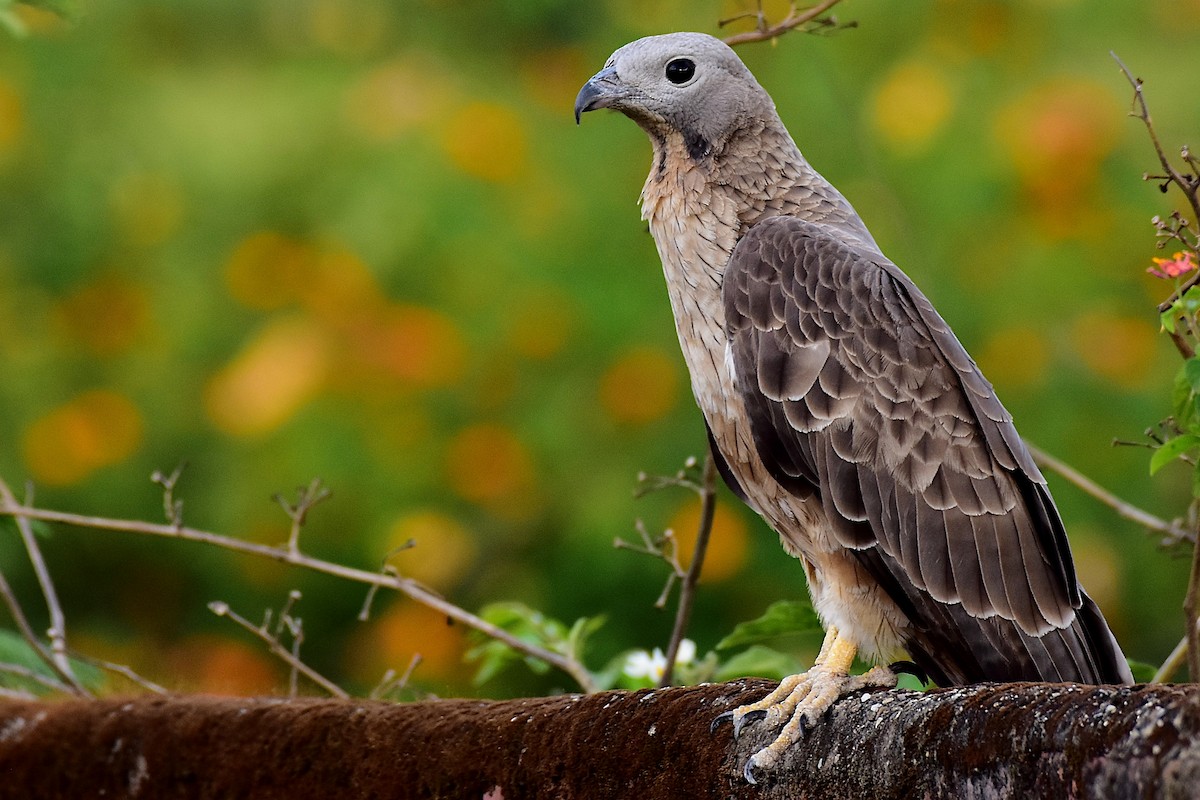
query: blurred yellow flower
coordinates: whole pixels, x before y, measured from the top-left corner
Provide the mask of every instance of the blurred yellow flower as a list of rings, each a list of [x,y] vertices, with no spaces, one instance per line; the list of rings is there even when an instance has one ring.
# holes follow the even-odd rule
[[[1152,374],[1155,366],[1154,354],[1157,342],[1157,331],[1151,323],[1138,317],[1122,316],[1102,311],[1092,311],[1077,317],[1072,328],[1072,343],[1082,362],[1093,372],[1105,380],[1129,389],[1141,387]]]
[[[439,511],[425,509],[413,511],[396,520],[388,530],[385,546],[389,561],[405,576],[442,591],[450,590],[474,564],[478,556],[478,548],[473,536],[455,519]],[[406,546],[411,540],[413,547]]]
[[[662,418],[675,407],[678,393],[678,362],[658,348],[640,346],[632,348],[621,356],[603,375],[599,391],[602,409],[616,422],[627,424],[645,424]]]
[[[363,360],[419,388],[428,388],[452,384],[460,378],[464,367],[466,350],[461,333],[455,323],[439,311],[419,306],[397,304],[354,325],[355,344]]]
[[[707,583],[724,581],[738,574],[745,564],[748,548],[748,527],[743,517],[728,504],[719,502],[715,508],[713,523],[700,580]],[[691,498],[680,506],[670,520],[667,527],[673,531],[679,546],[680,562],[686,570],[692,559],[696,543],[701,514],[701,505],[698,498]]]
[[[278,690],[280,682],[279,672],[266,650],[233,638],[208,634],[201,634],[188,637],[171,648],[163,659],[168,667],[162,675],[153,676],[173,688],[210,694],[239,696],[268,695]]]
[[[533,483],[533,469],[530,456],[525,446],[510,429],[497,424],[481,423],[464,428],[449,443],[446,453],[446,469],[451,487],[464,499],[485,504],[501,503],[529,490]]]
[[[463,661],[465,643],[462,626],[453,625],[446,616],[410,600],[402,599],[382,612],[377,611],[368,626],[361,627],[350,640],[346,654],[349,669],[359,681],[368,685],[379,681],[388,668],[402,674],[415,654],[422,658],[416,672],[417,680],[459,681],[464,679],[469,672]]]
[[[76,483],[87,477],[96,469],[121,462],[134,453],[142,441],[143,425],[140,412],[126,397],[110,390],[91,390],[60,406],[33,422],[25,432],[22,443],[24,460],[34,480],[49,485],[61,486]]]
[[[382,64],[369,71],[348,90],[343,107],[343,114],[349,126],[363,137],[380,142],[390,141],[420,125],[428,123],[442,115],[454,94],[443,71],[435,58],[423,53],[409,53],[402,58]]]
[[[954,95],[944,71],[934,64],[915,59],[897,64],[876,89],[871,98],[872,123],[884,142],[898,151],[911,154],[919,152],[927,148],[949,118],[954,108]]]
[[[526,91],[549,112],[559,115],[572,107],[580,87],[595,71],[587,57],[578,47],[561,46],[556,48],[533,50],[524,55],[520,70],[522,83]]]
[[[105,356],[118,354],[133,346],[144,332],[149,320],[149,304],[146,288],[115,274],[106,274],[79,288],[61,300],[55,307],[55,320],[60,329],[74,340],[83,344],[96,354]]]
[[[1032,327],[1019,325],[1002,329],[989,338],[978,353],[978,361],[982,371],[1000,388],[1002,396],[1007,388],[1025,388],[1040,381],[1045,377],[1050,358],[1049,347],[1045,336]]]
[[[561,352],[569,339],[579,314],[570,297],[562,290],[549,287],[539,287],[516,299],[511,304],[512,312],[509,316],[510,325],[508,340],[515,351],[528,358],[540,360],[550,359]]]
[[[521,176],[527,165],[527,138],[521,117],[511,108],[494,102],[476,101],[464,105],[452,115],[443,133],[442,144],[453,165],[468,175],[490,182],[510,182]]]
[[[1038,221],[1051,235],[1062,236],[1079,229],[1088,216],[1083,214],[1097,199],[1091,188],[1098,178],[1101,164],[1115,146],[1118,131],[1124,117],[1113,88],[1089,79],[1063,77],[1037,84],[1000,111],[994,123],[995,136],[1016,170],[1018,177],[1034,204]]]
[[[224,275],[230,292],[234,298],[247,307],[263,310],[278,309],[294,301],[311,281],[316,255],[308,245],[275,231],[259,231],[242,240],[235,248],[225,266]]]
[[[324,332],[306,319],[288,318],[272,322],[255,336],[234,359],[211,378],[204,392],[205,408],[210,419],[219,430],[232,435],[251,436],[268,433],[284,423],[320,390],[329,367],[330,347]]]

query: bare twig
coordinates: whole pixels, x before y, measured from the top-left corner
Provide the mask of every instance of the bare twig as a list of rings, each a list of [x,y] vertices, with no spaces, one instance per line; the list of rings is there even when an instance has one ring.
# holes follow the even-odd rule
[[[1026,442],[1031,454],[1039,466],[1053,471],[1086,493],[1114,510],[1121,517],[1150,530],[1165,534],[1167,538],[1165,543],[1172,544],[1181,541],[1195,541],[1196,533],[1174,522],[1168,522],[1116,496],[1065,463]]]
[[[743,14],[719,21],[718,25],[723,26],[733,21],[754,15],[758,21],[755,30],[729,36],[724,39],[725,43],[732,46],[774,39],[807,23],[817,20],[823,14],[837,4],[841,0],[824,0],[816,5],[800,10],[792,3],[787,18],[776,24],[772,25],[768,23],[762,11],[761,2],[757,13]]]
[[[1194,682],[1200,681],[1200,627],[1198,627],[1198,616],[1200,616],[1200,545],[1194,545],[1187,590],[1183,604],[1185,616],[1185,638],[1187,645],[1187,658],[1190,680]]]
[[[19,505],[0,499],[0,515],[61,524],[81,528],[131,533],[199,542],[232,551],[261,557],[364,584],[395,590],[432,609],[491,638],[501,641],[515,650],[543,661],[566,673],[586,692],[597,691],[597,686],[587,669],[576,660],[526,642],[495,625],[439,597],[412,580],[398,576],[372,572],[318,559],[284,547],[274,547],[188,527],[84,515]]]
[[[399,571],[388,562],[393,555],[416,546],[416,540],[411,538],[404,543],[394,548],[383,557],[380,573],[399,577]],[[365,622],[369,620],[372,605],[379,588],[379,584],[374,584],[369,589],[364,599],[364,603],[357,617],[358,621]]]
[[[268,630],[261,626],[256,626],[235,612],[225,602],[216,601],[209,603],[209,609],[218,616],[227,617],[266,644],[270,652],[285,662],[294,670],[299,672],[333,696],[346,700],[351,696],[342,688],[303,662]]]
[[[160,470],[155,470],[151,476],[151,481],[163,488],[163,503],[164,515],[168,522],[176,527],[183,526],[183,500],[174,498],[175,487],[188,463],[182,462],[168,475],[164,475]]]
[[[142,676],[128,666],[112,662],[71,649],[71,657],[99,668],[119,675],[141,688],[156,694],[168,694],[170,690]]]
[[[642,520],[638,518],[635,522],[635,529],[642,540],[641,545],[628,542],[618,537],[613,542],[614,548],[627,550],[661,560],[667,564],[670,569],[664,587],[654,605],[659,610],[665,607],[676,581],[683,579],[687,574],[679,562],[679,542],[673,530],[667,528],[657,540],[649,535]],[[682,471],[679,479],[663,478],[654,479],[655,489],[670,486],[683,486],[692,489],[698,493],[702,493],[701,487],[683,478]],[[650,481],[644,476],[639,476],[639,481]]]
[[[706,453],[701,482],[701,517],[698,527],[696,543],[689,568],[682,581],[675,621],[665,657],[666,662],[660,684],[667,687],[671,684],[678,651],[685,634],[694,601],[694,591],[702,569],[713,524],[716,500],[716,466],[711,450]]]
[[[36,536],[28,519],[15,519],[22,540],[42,591],[50,619],[50,626],[47,633],[54,670],[70,685],[83,693],[87,691],[74,675],[67,654],[65,619],[55,588],[37,542]],[[0,503],[15,504],[15,498],[6,483],[0,480]],[[30,487],[27,491],[27,503],[33,492]]]
[[[24,679],[32,681],[52,691],[59,692],[71,692],[71,687],[57,679],[50,677],[23,665],[8,663],[0,663],[0,673],[14,675]]]
[[[378,684],[370,693],[370,699],[381,699],[406,687],[414,671],[424,658],[418,653],[414,653],[405,671],[397,677],[395,670],[389,669]]]
[[[1150,139],[1163,172],[1161,175],[1143,175],[1145,180],[1163,180],[1161,188],[1165,192],[1168,185],[1173,184],[1183,193],[1191,208],[1194,220],[1200,221],[1200,175],[1195,158],[1185,145],[1181,150],[1181,157],[1192,170],[1190,174],[1179,171],[1172,163],[1162,145],[1152,120],[1143,90],[1143,81],[1135,76],[1114,52],[1109,52],[1134,91],[1133,106],[1130,115],[1142,121]],[[1177,299],[1193,286],[1200,282],[1200,270],[1186,281],[1165,301],[1159,307],[1160,314],[1169,310]],[[1180,337],[1172,335],[1172,340],[1185,359],[1195,356],[1194,350],[1186,342],[1182,342],[1185,346],[1181,347]]]
[[[71,693],[82,696],[91,695],[77,680],[72,673],[63,673],[53,655],[40,640],[28,621],[20,604],[2,572],[0,572],[0,595],[21,635],[42,661],[55,672]]]
[[[290,553],[299,554],[299,538],[300,532],[306,522],[309,511],[316,505],[331,496],[331,491],[322,485],[320,478],[315,478],[305,487],[300,487],[297,491],[297,501],[293,504],[289,503],[281,494],[276,494],[273,499],[281,506],[292,522],[287,547]]]
[[[1149,683],[1164,683],[1170,679],[1187,659],[1188,647],[1188,637],[1185,635],[1176,646],[1151,679]]]

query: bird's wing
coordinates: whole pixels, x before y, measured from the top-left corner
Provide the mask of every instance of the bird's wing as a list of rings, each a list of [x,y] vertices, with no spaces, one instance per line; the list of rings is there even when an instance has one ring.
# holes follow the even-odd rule
[[[994,391],[943,320],[907,276],[873,249],[841,241],[821,226],[791,217],[774,217],[755,224],[734,249],[724,277],[724,306],[736,379],[761,458],[778,481],[805,497],[817,492],[838,542],[863,553],[862,562],[918,627],[997,618],[1014,621],[1028,637],[1071,626],[1082,602],[1063,526],[1041,476]],[[962,605],[948,617],[945,604]]]

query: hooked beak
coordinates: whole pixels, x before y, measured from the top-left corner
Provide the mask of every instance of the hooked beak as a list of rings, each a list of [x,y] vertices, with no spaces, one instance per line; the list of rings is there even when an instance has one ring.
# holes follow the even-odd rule
[[[595,75],[583,86],[578,95],[574,106],[575,118],[578,125],[583,113],[600,108],[612,107],[614,102],[619,100],[627,94],[625,88],[618,78],[615,66],[607,66]]]

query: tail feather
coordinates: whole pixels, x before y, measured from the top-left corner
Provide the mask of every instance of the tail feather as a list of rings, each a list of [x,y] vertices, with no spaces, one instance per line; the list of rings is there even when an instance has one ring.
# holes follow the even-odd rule
[[[1098,607],[1084,591],[1080,590],[1080,604],[1070,625],[1035,636],[1026,633],[1014,622],[997,615],[984,619],[970,615],[961,604],[938,603],[925,592],[895,578],[901,571],[895,560],[875,547],[854,552],[911,621],[905,645],[912,660],[926,671],[940,687],[985,682],[1043,681],[1100,684],[1131,684],[1134,680],[1120,647]]]
[[[1039,637],[1026,634],[1014,623],[997,616],[989,619],[973,618],[957,605],[944,606],[947,624],[915,629],[908,645],[913,660],[927,671],[939,686],[959,685],[985,681],[1039,681],[1099,684],[1131,684],[1133,678],[1123,654],[1106,622],[1091,598],[1083,593],[1074,621],[1066,628],[1052,630]]]

